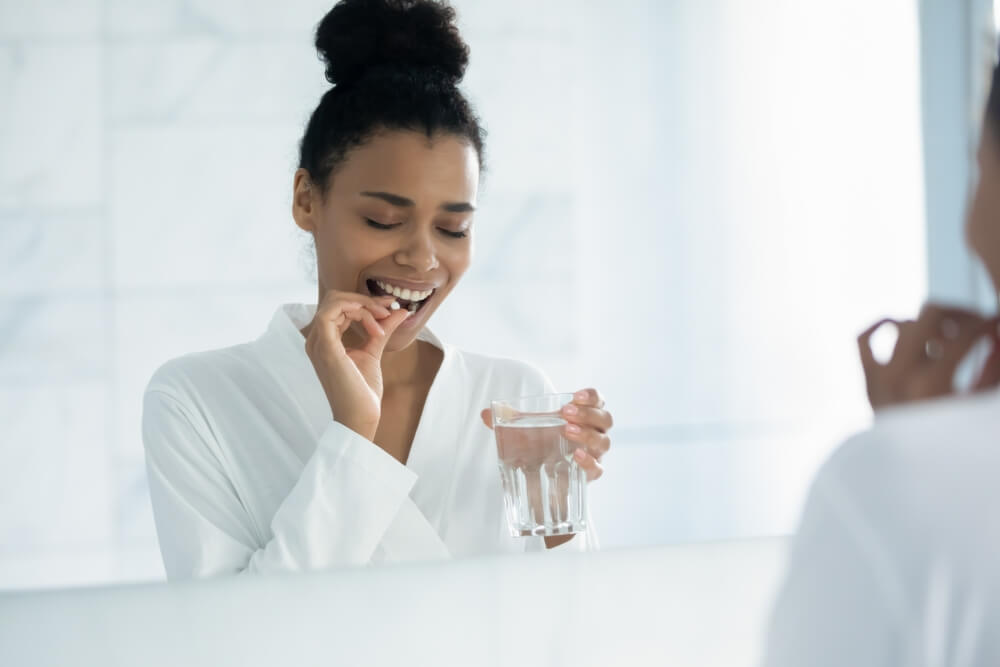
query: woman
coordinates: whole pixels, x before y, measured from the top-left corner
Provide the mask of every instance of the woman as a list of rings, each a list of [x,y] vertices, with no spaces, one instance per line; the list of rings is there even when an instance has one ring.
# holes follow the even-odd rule
[[[540,538],[510,538],[503,522],[502,496],[488,410],[489,400],[552,392],[545,375],[525,363],[467,353],[440,342],[426,327],[427,321],[460,280],[471,262],[471,236],[483,150],[483,131],[459,88],[469,54],[455,26],[453,9],[429,0],[343,0],[318,25],[315,42],[332,86],[313,113],[301,142],[300,165],[294,176],[292,214],[297,225],[313,236],[317,255],[318,305],[286,304],[278,309],[265,333],[253,343],[173,359],[155,373],[145,393],[143,428],[153,508],[167,574],[170,578],[201,577],[224,573],[308,570],[336,566],[554,548],[585,549],[593,534]],[[612,421],[598,392],[586,388],[563,410],[566,437],[579,446],[574,456],[591,481],[599,477]]]
[[[950,308],[927,306],[916,321],[898,323],[899,337],[892,357],[885,365],[875,362],[868,341],[880,322],[859,338],[870,398],[877,415],[874,428],[848,442],[826,463],[813,484],[793,547],[784,586],[775,606],[765,662],[770,667],[798,665],[932,665],[993,666],[1000,660],[1000,533],[1000,483],[1000,393],[995,388],[1000,376],[997,320]],[[966,224],[968,242],[984,263],[995,287],[1000,290],[1000,71],[996,69],[978,152],[980,178]],[[978,340],[988,339],[994,346],[971,395],[951,396],[956,369]]]

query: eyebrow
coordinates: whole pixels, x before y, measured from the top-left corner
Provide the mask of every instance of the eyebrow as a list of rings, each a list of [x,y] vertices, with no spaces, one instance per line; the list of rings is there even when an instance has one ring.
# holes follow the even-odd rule
[[[360,193],[363,196],[379,199],[397,207],[410,208],[415,207],[415,202],[408,198],[398,195],[386,192],[364,191]],[[467,202],[447,202],[439,206],[441,210],[458,213],[465,212],[472,212],[476,210],[472,204]]]

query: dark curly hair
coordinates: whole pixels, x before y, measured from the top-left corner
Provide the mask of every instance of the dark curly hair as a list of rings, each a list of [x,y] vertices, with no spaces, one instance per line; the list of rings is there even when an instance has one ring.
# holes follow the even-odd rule
[[[458,87],[468,63],[469,51],[455,25],[455,11],[445,3],[428,0],[340,0],[316,27],[315,46],[326,67],[326,78],[332,85],[312,114],[300,144],[299,167],[307,170],[312,181],[325,190],[330,176],[351,149],[363,144],[381,130],[411,130],[425,133],[429,138],[438,133],[448,133],[467,139],[476,150],[481,168],[484,162],[484,132],[472,108]]]

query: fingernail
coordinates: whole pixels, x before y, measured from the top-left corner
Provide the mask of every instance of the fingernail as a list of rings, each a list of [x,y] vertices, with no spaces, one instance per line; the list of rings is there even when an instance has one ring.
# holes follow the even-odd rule
[[[578,448],[574,451],[573,455],[575,459],[582,462],[586,460],[586,455],[583,450]]]
[[[568,424],[566,427],[567,432],[573,434],[579,434],[581,430],[580,427],[575,424]]]
[[[578,409],[575,405],[571,404],[566,404],[563,409],[564,413],[568,415],[575,415],[579,413]]]
[[[574,400],[579,401],[586,401],[588,398],[588,391],[579,391],[574,394]]]

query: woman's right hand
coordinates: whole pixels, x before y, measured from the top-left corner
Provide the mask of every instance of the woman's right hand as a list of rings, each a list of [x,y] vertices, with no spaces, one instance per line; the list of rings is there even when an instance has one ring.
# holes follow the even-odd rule
[[[374,438],[379,423],[383,390],[381,359],[386,343],[396,329],[411,314],[405,309],[389,310],[394,297],[373,297],[355,293],[327,291],[318,307],[306,339],[305,348],[327,397],[335,420],[370,440]],[[343,336],[353,322],[360,322],[367,334],[367,341],[359,347],[345,347]]]
[[[992,353],[972,387],[973,392],[996,386],[1000,380],[1000,346],[998,342],[998,318],[986,318],[967,310],[927,304],[922,310],[917,320],[899,321],[888,319],[881,320],[858,336],[859,349],[870,403],[875,410],[888,406],[945,396],[954,393],[954,378],[959,365],[980,340],[989,339],[993,344]],[[876,360],[871,347],[871,338],[878,329],[887,324],[896,325],[898,336],[891,358],[884,364]]]

